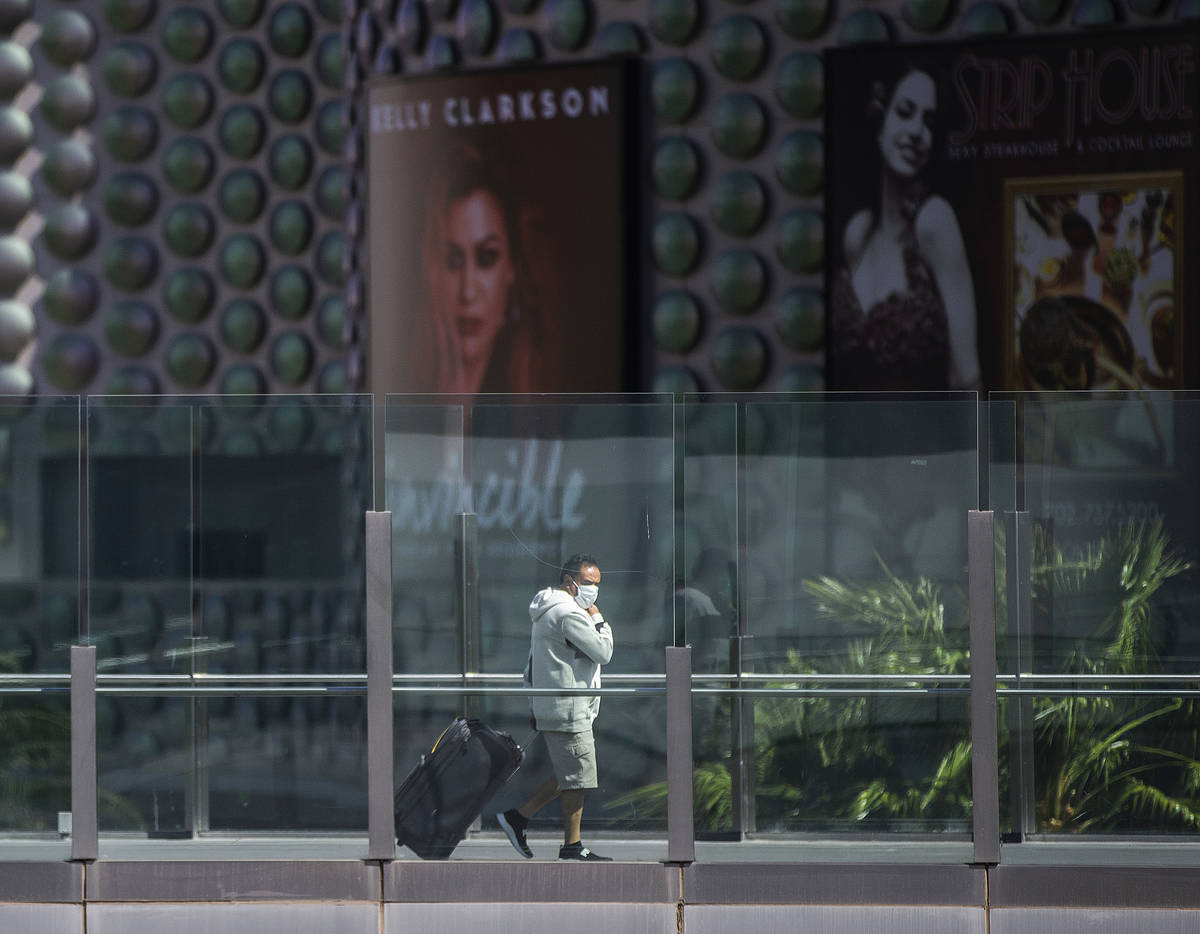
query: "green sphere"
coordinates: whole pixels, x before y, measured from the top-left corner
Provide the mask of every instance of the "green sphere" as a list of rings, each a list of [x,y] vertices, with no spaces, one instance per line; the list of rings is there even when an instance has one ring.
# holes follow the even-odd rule
[[[169,248],[178,256],[186,258],[194,258],[203,255],[211,245],[215,232],[215,221],[210,211],[202,205],[191,203],[182,203],[173,206],[167,214],[164,224],[164,238]]]
[[[700,337],[702,326],[702,312],[696,299],[685,290],[667,292],[655,301],[652,319],[655,346],[661,350],[672,353],[686,353],[696,345]]]
[[[647,24],[651,33],[662,43],[673,46],[685,46],[694,35],[701,19],[701,10],[696,0],[650,0]]]
[[[203,335],[186,333],[175,338],[166,349],[166,369],[168,374],[175,383],[186,389],[197,389],[205,384],[214,370],[217,358],[217,353],[211,342]]]
[[[131,227],[140,226],[152,218],[158,207],[158,191],[152,179],[140,172],[124,171],[113,175],[104,189],[104,209],[109,218],[122,226]]]
[[[310,212],[301,201],[282,201],[271,213],[269,230],[272,244],[281,252],[291,255],[302,253],[310,243],[313,230],[313,224]]]
[[[724,154],[733,158],[749,158],[761,150],[767,131],[767,116],[762,104],[752,95],[745,93],[731,93],[718,100],[712,109],[712,137],[718,149]]]
[[[268,26],[268,37],[271,48],[279,55],[289,58],[298,58],[306,52],[311,44],[313,27],[309,13],[300,3],[286,2],[275,8],[271,15]]]
[[[786,292],[775,306],[775,318],[776,330],[785,345],[791,349],[800,352],[808,352],[818,350],[824,337],[824,301],[820,290],[798,287]]]
[[[717,70],[722,76],[735,81],[747,81],[759,73],[766,61],[768,47],[766,34],[759,22],[752,17],[741,14],[727,17],[715,25],[711,31],[712,59]]]
[[[741,392],[753,390],[759,387],[767,373],[768,356],[766,343],[756,330],[747,326],[734,326],[723,331],[713,342],[712,362],[714,372],[723,388],[730,391]]]
[[[331,100],[321,106],[317,114],[315,130],[318,143],[325,152],[334,156],[341,156],[347,130],[344,108],[340,100]]]
[[[313,299],[313,284],[307,272],[301,266],[282,266],[271,277],[269,291],[271,307],[279,316],[293,320],[301,318],[307,313]]]
[[[683,136],[663,138],[655,147],[652,158],[651,175],[655,191],[659,196],[669,200],[681,201],[689,197],[698,186],[700,174],[700,156],[694,144]]]
[[[175,271],[167,279],[164,289],[164,305],[168,313],[177,320],[191,324],[197,323],[205,319],[212,309],[216,295],[216,288],[211,278],[203,270],[192,268],[183,268]]]
[[[114,305],[105,319],[104,330],[106,340],[113,349],[124,356],[134,358],[144,356],[154,345],[157,340],[159,329],[158,319],[153,309],[144,302],[133,300],[124,300]]]
[[[334,294],[329,296],[321,302],[317,312],[317,332],[324,344],[332,350],[339,351],[346,349],[349,343],[348,336],[346,332],[346,304],[343,296]]]
[[[250,223],[261,214],[265,205],[267,192],[265,184],[257,172],[250,169],[236,169],[225,176],[221,183],[218,198],[220,208],[225,217],[237,223]]]
[[[342,222],[350,200],[349,176],[344,166],[331,166],[323,171],[317,180],[316,189],[316,201],[318,208],[325,217],[336,222]]]
[[[822,112],[824,100],[824,72],[823,63],[819,56],[810,52],[794,52],[786,57],[779,65],[776,75],[775,91],[777,100],[789,115],[798,119],[814,118]]]
[[[155,14],[157,5],[156,0],[101,0],[101,6],[104,18],[117,30],[123,32],[134,32],[148,24]]]
[[[153,396],[159,394],[159,382],[157,376],[151,371],[142,366],[128,365],[116,370],[109,379],[105,387],[105,395]]]
[[[315,58],[315,70],[318,78],[325,87],[331,90],[340,91],[342,86],[342,78],[345,65],[345,58],[342,39],[339,33],[331,33],[323,37],[319,43]]]
[[[101,69],[105,82],[114,93],[124,97],[136,97],[142,95],[153,85],[157,75],[157,62],[152,51],[143,43],[125,40],[114,44],[105,54]]]
[[[281,382],[290,386],[298,386],[308,379],[312,371],[315,355],[311,342],[303,333],[293,331],[282,334],[273,341],[270,349],[269,356],[272,373]]]
[[[230,156],[240,159],[249,159],[254,157],[262,147],[266,131],[265,120],[259,111],[248,105],[237,105],[225,111],[221,118],[218,130],[218,136],[222,149]]]
[[[311,174],[313,163],[313,155],[310,147],[302,136],[291,134],[280,137],[273,143],[269,154],[268,165],[272,179],[280,186],[292,190],[298,190],[306,184]]]
[[[253,288],[261,280],[266,264],[266,255],[262,245],[255,237],[247,234],[238,234],[229,238],[222,244],[218,260],[219,269],[222,277],[228,284],[236,288],[247,289]]]
[[[42,368],[52,385],[61,391],[75,393],[86,387],[95,376],[100,364],[100,354],[92,339],[82,334],[64,332],[53,338],[41,356]]]
[[[209,83],[202,77],[193,73],[182,73],[173,77],[165,84],[162,97],[164,114],[177,126],[186,129],[194,129],[203,124],[211,114],[214,100],[214,92]]]
[[[341,286],[345,284],[345,272],[344,265],[346,257],[346,246],[345,239],[341,233],[335,231],[322,236],[317,248],[317,268],[319,276],[330,285]]]
[[[776,151],[776,173],[779,180],[790,193],[801,196],[810,196],[820,193],[824,182],[824,148],[822,138],[816,133],[800,130],[790,134],[781,141]]]
[[[755,174],[747,171],[731,171],[718,178],[712,188],[711,210],[713,219],[719,229],[734,236],[749,236],[760,228],[765,218],[767,204],[765,187]]]
[[[108,152],[119,161],[136,162],[143,160],[154,150],[158,139],[158,125],[152,113],[144,108],[126,105],[118,108],[106,116],[102,125],[102,135]]]
[[[738,248],[725,251],[717,260],[712,269],[712,289],[719,305],[729,313],[741,315],[750,314],[758,308],[765,296],[767,285],[767,266],[756,253],[749,249]]]
[[[777,253],[785,268],[799,274],[814,274],[820,271],[824,262],[824,227],[822,215],[816,211],[799,209],[789,212],[781,221]]]
[[[681,277],[689,274],[696,266],[699,260],[701,242],[698,227],[688,215],[676,212],[670,212],[659,217],[654,224],[651,241],[652,257],[657,269],[667,275]]]
[[[694,67],[684,58],[667,58],[656,63],[653,69],[650,92],[653,109],[658,118],[668,124],[683,123],[695,112],[700,96],[699,80]]]
[[[276,118],[284,123],[293,124],[301,122],[308,116],[312,106],[313,93],[311,83],[304,73],[296,69],[287,69],[276,74],[271,80],[268,91],[269,109]]]
[[[206,143],[196,137],[184,137],[174,141],[167,149],[163,157],[163,171],[167,182],[178,191],[187,194],[194,194],[205,188],[211,179],[215,161],[213,152]]]
[[[233,351],[244,354],[252,353],[261,343],[265,335],[267,326],[266,315],[257,303],[248,299],[238,299],[229,303],[222,312],[220,322],[220,333],[223,343]]]
[[[267,386],[266,380],[260,371],[253,365],[243,363],[231,367],[226,372],[221,381],[221,394],[226,395],[235,395],[258,396],[266,392]],[[245,414],[253,414],[252,408]]]
[[[220,51],[217,69],[218,76],[223,86],[234,93],[245,94],[253,92],[259,85],[263,79],[266,67],[266,61],[263,51],[256,42],[245,38],[236,38],[227,42]]]
[[[222,16],[228,24],[236,28],[243,29],[248,28],[256,23],[262,14],[265,0],[217,0],[217,6]]]
[[[212,21],[206,13],[194,6],[185,6],[174,9],[164,18],[160,31],[164,47],[169,55],[177,61],[188,64],[198,62],[205,57],[211,48],[214,36],[214,29]]]
[[[157,274],[159,265],[158,254],[152,242],[142,237],[130,236],[121,236],[110,242],[105,252],[103,265],[105,277],[114,285],[128,291],[138,291],[148,286]]]

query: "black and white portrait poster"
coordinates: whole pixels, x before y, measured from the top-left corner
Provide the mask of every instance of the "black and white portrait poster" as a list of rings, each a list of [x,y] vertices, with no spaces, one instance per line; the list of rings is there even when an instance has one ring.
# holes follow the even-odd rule
[[[368,293],[370,332],[370,385],[375,392],[501,393],[617,391],[628,388],[627,327],[629,264],[627,255],[629,110],[627,65],[616,61],[382,80],[368,87]]]
[[[1185,25],[1167,32],[1125,30],[960,44],[833,50],[827,54],[828,386],[838,389],[994,389],[1039,390],[1188,388],[1197,382],[1197,324],[1185,314],[1197,295],[1183,259],[1196,234],[1197,86],[1198,32]]]

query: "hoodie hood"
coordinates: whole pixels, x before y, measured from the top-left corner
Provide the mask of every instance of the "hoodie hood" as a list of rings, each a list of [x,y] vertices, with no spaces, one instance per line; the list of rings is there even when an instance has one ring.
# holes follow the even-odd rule
[[[530,619],[536,622],[547,612],[555,606],[568,605],[573,608],[577,606],[572,596],[559,588],[548,587],[536,593],[529,607]]]

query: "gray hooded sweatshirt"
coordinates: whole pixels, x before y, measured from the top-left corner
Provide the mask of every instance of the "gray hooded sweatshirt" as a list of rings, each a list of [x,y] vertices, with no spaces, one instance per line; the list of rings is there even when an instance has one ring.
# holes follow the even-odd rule
[[[537,688],[600,688],[600,666],[609,662],[612,656],[613,640],[611,629],[601,614],[591,615],[581,609],[571,595],[559,588],[546,588],[536,594],[529,608],[532,625],[530,658],[526,667],[524,684]],[[579,732],[589,729],[599,709],[600,696],[541,696],[532,697],[532,708],[539,730]]]

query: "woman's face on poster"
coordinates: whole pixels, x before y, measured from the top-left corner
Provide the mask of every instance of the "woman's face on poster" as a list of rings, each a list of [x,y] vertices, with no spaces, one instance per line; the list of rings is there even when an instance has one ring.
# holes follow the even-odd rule
[[[507,229],[499,201],[490,191],[477,189],[450,203],[446,220],[446,238],[443,267],[443,294],[449,301],[448,313],[457,336],[463,363],[469,366],[486,360],[507,313],[509,292],[514,280],[514,269]]]
[[[912,71],[899,81],[893,91],[884,116],[878,139],[880,150],[885,164],[897,175],[908,178],[918,175],[929,162],[933,143],[932,124],[937,110],[937,91],[933,79],[924,71]]]

